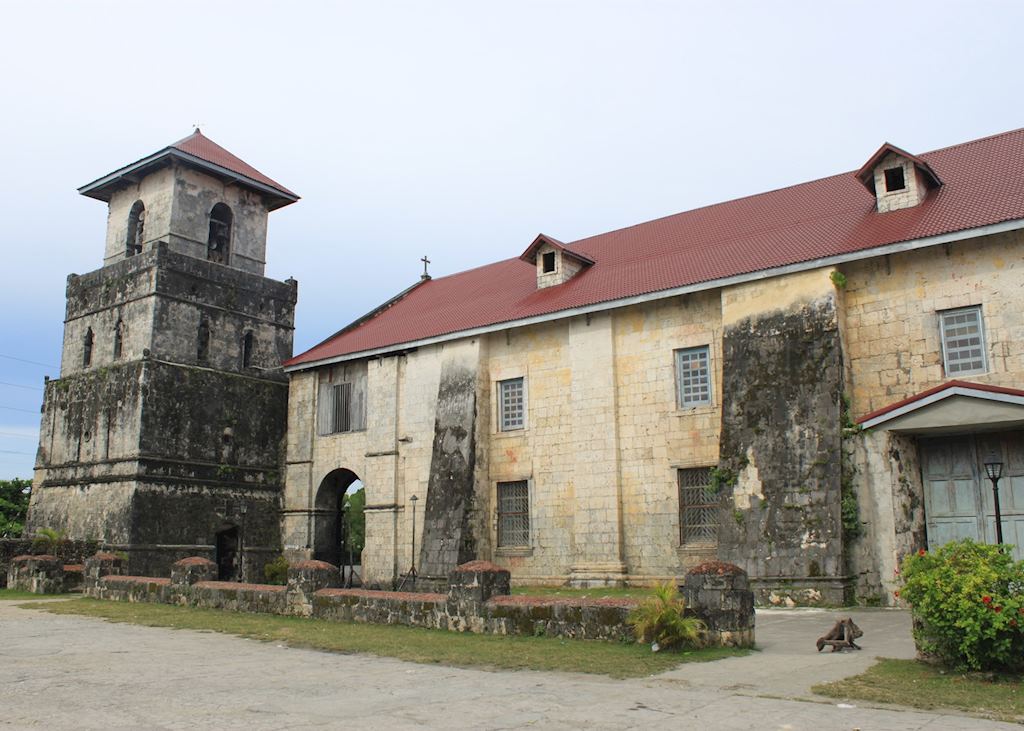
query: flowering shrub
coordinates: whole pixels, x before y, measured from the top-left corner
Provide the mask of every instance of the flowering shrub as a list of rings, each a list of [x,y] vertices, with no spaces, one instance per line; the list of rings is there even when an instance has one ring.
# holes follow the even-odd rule
[[[946,544],[932,552],[920,551],[907,557],[903,563],[903,598],[911,605],[915,622],[914,637],[920,651],[934,656],[947,665],[958,669],[1024,671],[1024,562],[1013,562],[1009,547],[980,544],[967,539]]]

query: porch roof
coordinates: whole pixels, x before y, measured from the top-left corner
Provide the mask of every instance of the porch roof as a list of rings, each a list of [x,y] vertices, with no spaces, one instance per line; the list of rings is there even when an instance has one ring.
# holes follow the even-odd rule
[[[1000,429],[1024,426],[1024,390],[1008,387],[952,380],[864,415],[856,422],[865,429],[878,428],[895,431],[924,433],[949,432],[964,428],[985,429]]]

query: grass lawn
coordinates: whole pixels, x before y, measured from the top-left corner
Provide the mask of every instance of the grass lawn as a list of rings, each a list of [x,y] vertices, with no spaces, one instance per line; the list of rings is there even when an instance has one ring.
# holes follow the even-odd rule
[[[585,589],[577,588],[542,586],[521,586],[512,588],[511,593],[516,595],[542,596],[568,598],[630,598],[640,600],[646,599],[652,595],[653,588],[593,588]]]
[[[836,682],[817,685],[812,688],[813,692],[834,698],[889,703],[930,710],[944,708],[961,710],[1004,721],[1024,722],[1024,686],[1020,677],[998,677],[991,679],[980,674],[965,674],[943,670],[912,660],[883,659],[865,673]]]
[[[11,589],[3,588],[0,591],[0,600],[15,600],[36,599],[74,596],[67,594],[37,594],[29,592]]]
[[[652,653],[648,646],[615,642],[479,635],[397,626],[386,626],[190,608],[157,604],[126,603],[78,598],[68,602],[27,604],[21,606],[64,615],[79,615],[148,626],[217,631],[249,638],[342,653],[368,653],[422,663],[518,670],[523,669],[595,673],[620,678],[645,676],[669,670],[681,663],[707,661],[747,654],[747,650],[728,648],[712,648],[679,653]]]

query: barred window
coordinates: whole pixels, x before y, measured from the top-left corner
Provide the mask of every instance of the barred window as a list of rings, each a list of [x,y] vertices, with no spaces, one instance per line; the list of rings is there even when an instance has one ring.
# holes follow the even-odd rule
[[[528,481],[518,481],[514,482],[497,482],[498,528],[497,547],[522,547],[529,546],[530,533]]]
[[[680,545],[716,543],[717,538],[717,496],[710,486],[711,468],[707,467],[678,469],[680,524]]]
[[[711,387],[709,345],[699,347],[682,349],[675,351],[676,355],[677,395],[679,407],[683,408],[711,403]]]
[[[523,429],[525,424],[525,396],[524,381],[522,377],[499,382],[499,430],[504,431]]]
[[[362,392],[356,390],[351,382],[321,384],[318,407],[318,434],[323,435],[365,430],[365,407]]]
[[[965,375],[982,373],[987,370],[981,306],[940,312],[940,322],[945,369],[946,375]]]

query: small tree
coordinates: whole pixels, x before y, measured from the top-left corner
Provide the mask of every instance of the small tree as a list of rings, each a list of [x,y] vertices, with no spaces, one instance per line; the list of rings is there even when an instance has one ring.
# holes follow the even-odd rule
[[[15,538],[20,537],[23,531],[28,508],[31,490],[31,480],[15,478],[10,480],[0,480],[0,538]]]
[[[703,642],[706,626],[699,618],[684,616],[686,604],[684,599],[678,596],[678,589],[672,583],[664,583],[655,588],[653,596],[635,608],[626,620],[633,627],[638,642],[652,643],[652,649],[658,650],[687,646],[700,646]]]
[[[905,558],[902,571],[904,582],[902,597],[911,605],[915,622],[914,636],[919,649],[951,667],[959,669],[1024,671],[1024,562],[1013,562],[1009,547],[982,544],[966,539],[946,544],[931,552],[920,551]]]
[[[345,495],[346,548],[352,551],[353,555],[358,559],[365,545],[365,518],[364,511],[366,499],[365,488],[361,488],[356,491]]]

